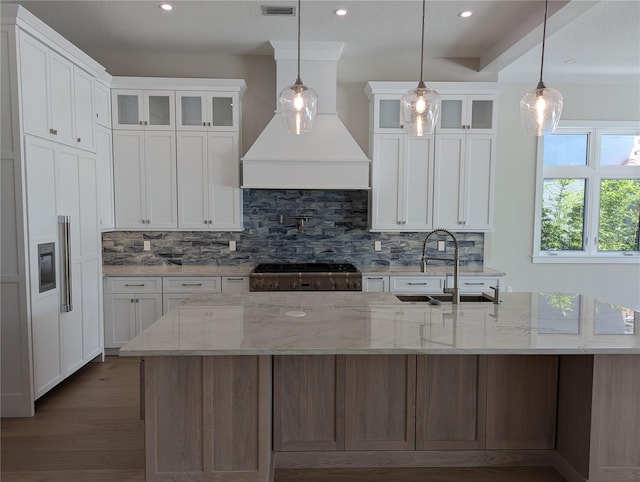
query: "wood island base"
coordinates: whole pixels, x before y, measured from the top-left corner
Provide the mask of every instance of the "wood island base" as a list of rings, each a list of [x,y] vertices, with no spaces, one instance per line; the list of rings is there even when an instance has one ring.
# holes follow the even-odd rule
[[[555,467],[569,482],[640,481],[640,355],[279,355],[145,356],[146,481],[168,481],[271,482],[275,468],[550,466]]]

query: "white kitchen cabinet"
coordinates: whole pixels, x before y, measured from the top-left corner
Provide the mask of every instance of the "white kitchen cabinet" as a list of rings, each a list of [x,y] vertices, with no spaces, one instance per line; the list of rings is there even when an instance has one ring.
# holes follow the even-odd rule
[[[491,94],[475,94],[457,95],[442,95],[440,113],[437,129],[439,133],[461,134],[462,133],[477,133],[484,134],[495,133],[496,103],[496,96]]]
[[[88,73],[74,66],[73,72],[74,98],[74,121],[76,146],[80,148],[95,152],[95,131],[96,127],[95,104],[95,79]]]
[[[487,276],[471,276],[459,275],[459,288],[461,293],[470,294],[493,293],[492,287],[498,287],[502,290],[505,284],[505,275]],[[452,288],[454,285],[454,281],[453,276],[449,275],[447,277],[447,286]]]
[[[227,293],[233,293],[248,292],[250,288],[249,287],[249,281],[250,281],[248,276],[235,276],[231,277],[227,276],[222,278],[222,292]]]
[[[432,229],[431,187],[433,182],[433,137],[416,138],[401,134],[376,134],[373,141],[372,162],[371,222],[371,231],[427,231]]]
[[[362,291],[367,292],[389,292],[389,282],[390,284],[389,276],[375,276],[363,275],[362,280]]]
[[[162,277],[111,277],[106,279],[104,290],[104,340],[105,348],[119,348],[128,342],[162,316]]]
[[[96,147],[97,171],[98,186],[97,184],[98,198],[98,210],[99,228],[102,230],[111,230],[115,228],[114,193],[113,164],[112,137],[112,132],[110,128],[99,125],[96,128]]]
[[[99,82],[95,82],[95,99],[96,121],[97,124],[111,129],[112,125],[111,114],[111,90],[109,86]]]
[[[428,294],[435,293],[442,293],[445,286],[445,276],[426,276],[416,275],[414,276],[390,276],[390,291],[394,293],[424,293]]]
[[[128,130],[162,130],[175,131],[175,96],[174,91],[166,90],[143,90],[113,89],[111,94],[112,100],[112,121],[113,129]]]
[[[176,91],[176,104],[177,130],[202,131],[239,131],[239,94],[235,92],[220,92]]]
[[[180,305],[185,300],[189,299],[193,293],[201,291],[216,292],[221,292],[221,277],[163,277],[162,281],[163,287],[163,314]]]
[[[22,97],[23,126],[24,132],[68,145],[95,152],[94,81],[93,76],[24,31],[20,31],[20,80],[23,92],[29,94]]]
[[[20,6],[3,2],[1,31],[2,135],[2,194],[1,211],[3,240],[0,273],[2,280],[2,376],[1,405],[3,417],[33,416],[35,401],[78,368],[103,353],[102,265],[97,213],[96,163],[91,130],[95,124],[94,89],[95,79],[108,86],[111,77],[102,66]],[[64,229],[58,224],[58,215],[70,216],[70,264],[63,264]],[[68,284],[62,275],[67,269],[71,276],[71,311],[61,312],[63,289]],[[55,266],[55,282],[40,286],[40,266]],[[49,250],[44,260],[55,254],[55,262],[40,264],[39,247]]]
[[[365,89],[370,105],[370,151],[372,159],[371,221],[370,226],[371,231],[427,231],[433,228],[445,228],[457,231],[485,231],[493,229],[493,203],[497,97],[497,85],[488,83],[431,83],[430,87],[441,93],[441,105],[439,118],[434,135],[421,138],[408,137],[403,132],[399,101],[405,92],[416,87],[412,82],[369,82]],[[424,153],[429,153],[426,165],[419,162],[426,157]],[[423,146],[420,153],[419,142],[431,143]]]
[[[436,136],[435,146],[434,193],[433,225],[437,227],[458,231],[485,231],[493,228],[494,165],[496,144],[495,135],[470,134],[445,134]]]
[[[116,229],[165,229],[177,227],[176,162],[175,132],[161,131],[113,131],[113,141]]]
[[[182,229],[203,230],[216,230],[234,231],[242,229],[241,195],[239,186],[240,176],[238,134],[231,133],[179,132],[177,142],[178,188],[178,227]]]

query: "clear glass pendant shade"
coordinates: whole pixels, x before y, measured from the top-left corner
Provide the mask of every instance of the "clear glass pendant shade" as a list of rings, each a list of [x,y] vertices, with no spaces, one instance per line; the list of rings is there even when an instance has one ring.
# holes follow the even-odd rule
[[[401,107],[403,127],[407,134],[415,137],[419,137],[433,133],[437,122],[439,112],[440,98],[438,92],[425,86],[422,81],[416,89],[411,90],[404,94],[401,100]]]
[[[563,96],[559,91],[552,88],[545,87],[541,82],[537,88],[526,93],[520,101],[520,110],[523,129],[527,135],[538,136],[543,136],[554,132],[559,122],[563,105]]]
[[[306,86],[298,79],[295,84],[284,88],[281,92],[278,100],[280,112],[286,128],[289,133],[293,133],[297,135],[309,133],[312,129],[313,124],[316,114],[318,100],[318,96],[316,92],[313,88]]]

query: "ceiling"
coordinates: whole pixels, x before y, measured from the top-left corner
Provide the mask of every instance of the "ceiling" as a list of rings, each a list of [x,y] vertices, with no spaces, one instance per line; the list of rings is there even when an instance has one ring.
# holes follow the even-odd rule
[[[126,1],[94,0],[90,1],[24,0],[11,3],[19,3],[80,48],[99,60],[99,53],[107,51],[195,53],[202,52],[237,55],[273,55],[268,40],[296,40],[297,22],[295,17],[263,15],[262,5],[297,6],[297,1],[253,0],[173,0],[174,12],[164,13],[159,7],[160,0]],[[427,0],[425,54],[427,58],[471,59],[479,72],[496,72],[501,80],[518,80],[538,75],[544,6],[543,0]],[[549,16],[545,57],[545,80],[553,78],[570,80],[601,77],[608,81],[637,81],[640,77],[640,5],[637,0],[549,1]],[[419,57],[422,2],[418,0],[302,0],[302,40],[345,41],[343,56],[390,57],[400,52]],[[337,17],[332,13],[340,5],[349,10],[347,17]],[[469,19],[461,19],[457,14],[466,8],[475,12]]]

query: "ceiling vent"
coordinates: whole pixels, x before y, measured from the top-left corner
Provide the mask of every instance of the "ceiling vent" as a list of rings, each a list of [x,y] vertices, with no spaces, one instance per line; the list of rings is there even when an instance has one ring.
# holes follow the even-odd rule
[[[293,6],[269,6],[263,5],[262,8],[263,15],[268,16],[295,16],[296,12],[296,8]]]

